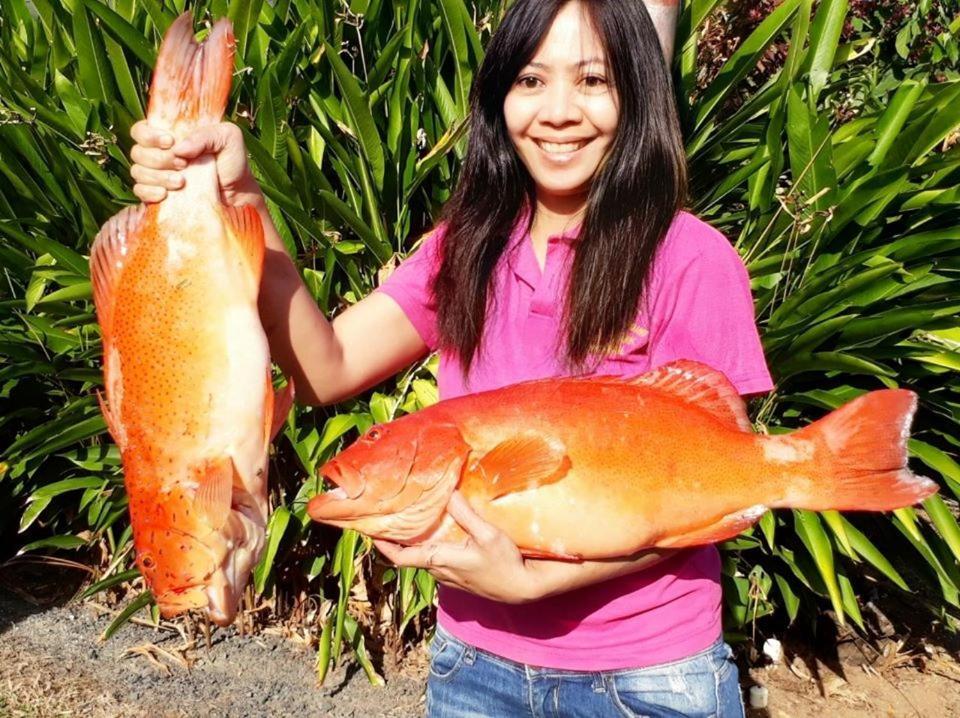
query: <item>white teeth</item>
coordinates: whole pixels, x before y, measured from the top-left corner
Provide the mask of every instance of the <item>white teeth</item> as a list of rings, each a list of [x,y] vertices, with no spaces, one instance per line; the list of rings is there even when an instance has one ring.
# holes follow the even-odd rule
[[[572,143],[567,143],[561,144],[553,143],[537,140],[538,145],[547,152],[557,154],[574,152],[586,145],[588,141],[583,141]]]

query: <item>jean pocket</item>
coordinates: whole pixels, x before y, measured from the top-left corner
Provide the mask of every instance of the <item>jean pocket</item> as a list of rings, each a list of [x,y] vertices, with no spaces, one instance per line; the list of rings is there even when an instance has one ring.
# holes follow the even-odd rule
[[[613,680],[613,697],[618,708],[626,718],[714,718],[719,714],[718,697],[718,662],[714,657],[719,647],[712,647],[686,659],[641,669],[617,672]]]
[[[430,648],[430,677],[442,681],[451,680],[459,670],[463,663],[466,654],[468,650],[468,646],[460,641],[448,635],[442,635],[438,632],[433,641]]]

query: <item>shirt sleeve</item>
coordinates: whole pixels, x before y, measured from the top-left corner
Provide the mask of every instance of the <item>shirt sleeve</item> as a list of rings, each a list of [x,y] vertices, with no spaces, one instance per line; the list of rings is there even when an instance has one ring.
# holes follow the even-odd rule
[[[676,359],[689,359],[701,362],[725,374],[741,395],[767,392],[773,388],[756,325],[748,273],[738,253],[721,233],[690,214],[678,222],[674,236],[669,235],[655,265],[652,284],[650,369],[654,369]]]
[[[440,224],[423,238],[419,247],[406,258],[375,291],[380,292],[390,297],[400,306],[431,352],[436,351],[438,342],[436,307],[431,288],[433,279],[439,269],[441,240],[445,231],[445,224]]]

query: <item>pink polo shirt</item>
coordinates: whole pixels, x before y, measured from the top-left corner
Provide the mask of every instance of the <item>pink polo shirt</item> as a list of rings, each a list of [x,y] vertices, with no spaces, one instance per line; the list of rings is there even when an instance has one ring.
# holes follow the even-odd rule
[[[449,633],[472,645],[517,662],[569,670],[594,671],[647,666],[683,658],[710,646],[721,634],[720,560],[715,546],[686,549],[648,569],[520,606],[491,601],[454,588],[440,586],[438,621]],[[742,394],[766,392],[772,388],[756,327],[747,271],[735,250],[720,232],[685,211],[676,217],[654,262],[648,298],[638,312],[636,324],[618,354],[604,359],[595,373],[634,376],[679,358],[695,359],[722,371]],[[541,273],[522,213],[495,273],[496,308],[487,319],[482,351],[464,384],[458,359],[447,351],[440,354],[438,382],[441,400],[533,379],[566,375],[556,347],[563,335],[560,323],[565,275],[572,263],[574,231],[549,238],[545,266]],[[441,223],[378,289],[398,303],[432,352],[437,349],[437,322],[429,283],[438,266],[438,248],[445,227]]]

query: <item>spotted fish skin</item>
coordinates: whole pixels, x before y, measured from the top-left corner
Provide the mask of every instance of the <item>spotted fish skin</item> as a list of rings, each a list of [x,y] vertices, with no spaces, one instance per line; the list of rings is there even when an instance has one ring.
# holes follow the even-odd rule
[[[526,556],[571,559],[620,557],[650,547],[679,548],[730,539],[754,523],[769,507],[885,511],[916,503],[937,490],[936,483],[908,471],[906,445],[917,396],[908,390],[872,391],[791,435],[766,436],[754,433],[743,400],[724,375],[698,363],[682,359],[630,380],[608,377],[542,379],[453,399],[374,428],[319,470],[336,488],[312,498],[307,512],[315,520],[405,544],[464,538],[461,530],[444,509],[451,494],[457,488],[481,516],[505,532]]]
[[[204,156],[186,168],[184,189],[169,192],[164,202],[127,208],[105,222],[93,244],[90,259],[96,309],[103,339],[105,397],[100,403],[111,434],[121,451],[137,563],[164,616],[170,617],[188,609],[203,609],[214,622],[225,626],[234,620],[240,595],[262,551],[267,513],[267,453],[274,427],[290,408],[292,386],[277,397],[273,391],[269,347],[256,307],[264,254],[263,228],[255,208],[221,205],[214,159]],[[229,21],[217,21],[203,44],[195,43],[190,16],[185,13],[172,24],[161,45],[150,93],[148,122],[181,140],[202,125],[220,122],[225,109],[233,65],[233,36]]]

